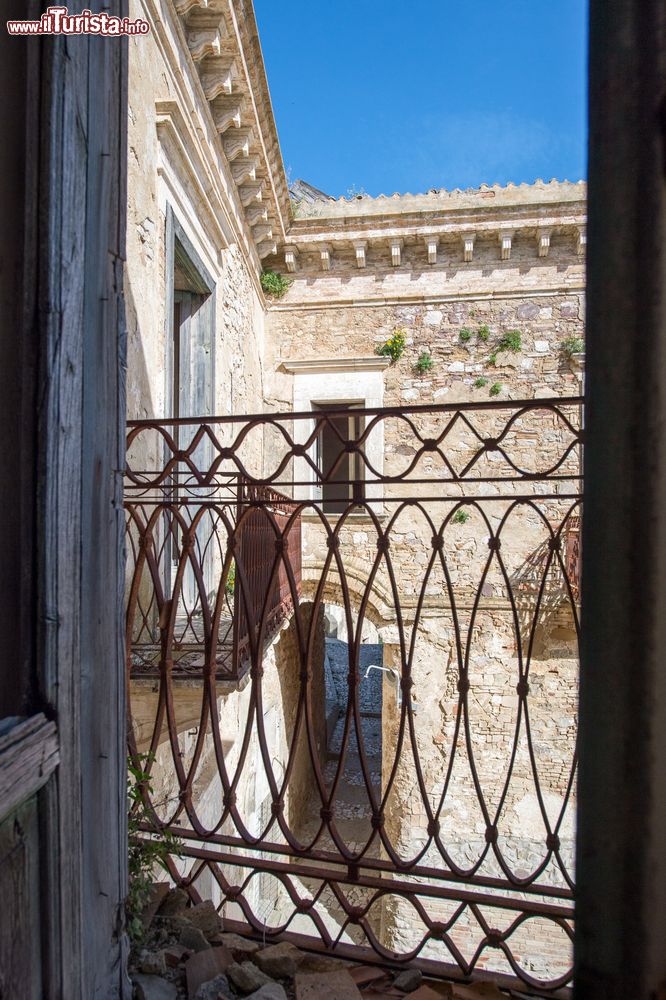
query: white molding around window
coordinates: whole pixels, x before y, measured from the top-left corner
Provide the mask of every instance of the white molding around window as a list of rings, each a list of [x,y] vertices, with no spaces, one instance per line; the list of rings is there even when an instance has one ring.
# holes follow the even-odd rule
[[[293,374],[352,372],[381,372],[389,366],[390,358],[377,355],[372,355],[353,358],[320,358],[289,360],[283,361],[282,366],[286,372]]]
[[[383,407],[384,391],[383,371],[388,367],[389,358],[372,355],[364,357],[291,360],[284,363],[284,368],[293,374],[293,408],[295,412],[312,411],[314,406],[321,406],[327,403],[353,403],[364,408]],[[384,462],[384,427],[381,421],[376,424],[365,445],[365,453],[370,464],[381,476]],[[304,459],[295,459],[295,480],[312,484],[295,488],[295,498],[312,500],[316,498],[314,478],[311,468]],[[315,425],[314,420],[295,420],[294,441],[303,445],[313,432]],[[382,500],[383,484],[373,482],[372,477],[366,468],[366,499]],[[375,508],[378,514],[382,510],[381,501]],[[373,418],[365,417],[365,425]]]

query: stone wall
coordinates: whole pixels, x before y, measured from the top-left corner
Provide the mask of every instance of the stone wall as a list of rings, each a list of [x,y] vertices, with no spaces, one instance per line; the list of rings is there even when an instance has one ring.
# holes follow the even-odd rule
[[[264,301],[259,282],[259,262],[250,255],[246,243],[249,232],[241,202],[226,161],[175,13],[168,3],[158,17],[149,1],[131,0],[129,17],[144,17],[154,25],[149,35],[129,39],[128,199],[126,285],[128,337],[127,397],[129,418],[166,417],[167,365],[167,329],[172,302],[167,301],[167,209],[171,211],[214,283],[214,389],[212,412],[221,415],[237,412],[255,412],[263,407]]]

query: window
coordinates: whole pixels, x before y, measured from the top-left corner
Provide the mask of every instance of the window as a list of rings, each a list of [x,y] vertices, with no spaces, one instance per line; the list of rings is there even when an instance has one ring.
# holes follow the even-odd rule
[[[171,209],[167,206],[166,227],[166,327],[165,348],[166,356],[165,417],[170,418],[204,418],[214,413],[215,283]],[[189,614],[193,619],[202,613],[202,601],[193,567],[188,561],[181,583],[181,612]],[[205,517],[198,521],[197,533],[201,549],[208,553],[203,568],[205,588],[209,595],[213,593],[216,583],[213,548],[205,549],[210,530],[210,521]],[[172,519],[167,540],[167,553],[165,588],[170,589],[181,556],[179,523]],[[212,461],[212,443],[205,437],[189,456],[192,463],[202,472],[208,470]],[[168,498],[175,503],[179,501],[183,481],[190,475],[181,465]],[[175,426],[170,430],[177,449],[182,441],[190,443],[192,429]],[[188,510],[192,518],[197,510],[194,504]]]
[[[347,442],[360,440],[362,418],[353,412],[363,404],[357,403],[312,403],[312,411],[334,411],[322,423],[316,442],[315,461],[322,474],[322,480],[315,484],[316,499],[321,499],[323,511],[329,513],[343,513],[351,501],[362,501],[364,497],[364,465],[359,451],[346,452]],[[339,411],[339,416],[335,415],[335,411]]]
[[[167,212],[167,302],[168,306],[167,365],[168,376],[165,409],[167,417],[195,417],[212,415],[214,408],[214,370],[215,284],[172,212]]]
[[[375,355],[354,357],[291,359],[283,362],[284,370],[294,376],[293,407],[295,412],[311,412],[312,420],[294,420],[294,444],[307,446],[307,458],[296,457],[294,461],[294,498],[316,505],[319,511],[334,513],[345,510],[352,501],[371,503],[373,511],[380,513],[382,509],[383,487],[381,481],[384,459],[384,421],[374,422],[371,430],[367,431],[369,418],[357,410],[374,409],[383,407],[383,374],[389,363],[388,358]],[[346,442],[358,439],[367,433],[360,453],[346,450]],[[322,410],[331,413],[330,419],[325,422],[320,419],[319,433],[314,435],[317,416]],[[317,478],[311,464],[324,471],[324,476]],[[320,516],[311,510],[312,517]]]

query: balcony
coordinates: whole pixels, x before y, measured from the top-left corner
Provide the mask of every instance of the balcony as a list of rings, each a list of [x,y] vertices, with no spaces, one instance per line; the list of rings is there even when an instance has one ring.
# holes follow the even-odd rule
[[[370,410],[341,408],[196,421],[134,422],[129,426],[126,504],[128,531],[127,641],[132,753],[149,754],[156,824],[169,828],[182,843],[182,859],[172,859],[172,876],[196,899],[213,898],[228,927],[356,960],[412,964],[436,975],[469,979],[478,973],[549,996],[566,996],[570,982],[573,927],[576,706],[580,626],[578,561],[581,508],[581,398]]]
[[[170,476],[168,484],[154,484],[147,490],[138,482],[126,489],[127,545],[131,570],[127,600],[127,636],[129,678],[159,678],[167,665],[173,679],[202,678],[212,671],[219,682],[239,682],[259,644],[268,641],[301,598],[301,531],[298,507],[285,496],[264,486],[251,484],[239,476],[223,477],[218,483],[199,486]],[[283,544],[287,547],[284,561],[276,557]]]

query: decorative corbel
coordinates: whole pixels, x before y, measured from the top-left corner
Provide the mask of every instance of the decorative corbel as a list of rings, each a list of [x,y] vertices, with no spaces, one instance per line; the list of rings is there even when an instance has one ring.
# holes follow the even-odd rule
[[[464,262],[472,262],[474,254],[474,250],[476,235],[476,233],[466,233],[462,235],[463,257]]]
[[[224,133],[231,128],[240,128],[241,124],[241,107],[239,102],[227,101],[222,102],[219,97],[215,104],[211,104],[211,108],[216,129],[220,133]]]
[[[502,230],[499,232],[500,254],[501,260],[509,260],[511,256],[512,244],[514,234],[513,231],[506,230]]]
[[[256,170],[258,162],[255,158],[236,158],[231,164],[231,170],[234,181],[237,185],[241,185],[247,180],[256,181]]]
[[[391,264],[394,268],[400,266],[401,262],[401,253],[404,243],[403,239],[399,238],[390,240],[391,260]]]
[[[238,77],[234,60],[228,57],[220,56],[208,56],[200,70],[200,77],[206,98],[209,102],[221,95],[232,95],[234,80]]]
[[[256,243],[260,243],[269,240],[273,241],[273,232],[272,225],[268,224],[254,226],[252,230],[253,236]]]
[[[357,267],[360,268],[365,268],[366,264],[366,259],[367,241],[356,241],[354,245]]]
[[[542,258],[547,257],[550,249],[551,231],[550,229],[540,229],[537,230],[537,246],[538,256]]]
[[[252,182],[244,185],[238,188],[242,204],[246,207],[250,205],[254,202],[262,202],[262,190],[263,186],[262,182]]]
[[[208,0],[174,0],[174,5],[179,16],[184,17],[195,7],[204,10],[208,7]]]
[[[273,241],[268,240],[257,245],[257,252],[261,260],[268,256],[275,255],[277,252],[277,244]]]
[[[581,256],[585,255],[587,242],[587,231],[586,226],[577,226],[576,249],[577,255]]]
[[[296,261],[298,254],[298,249],[294,246],[291,245],[284,248],[285,265],[288,272],[293,273],[296,271]]]
[[[427,236],[425,240],[427,251],[428,262],[434,265],[437,261],[437,255],[439,240],[437,236]]]
[[[245,210],[245,216],[247,221],[250,226],[254,226],[260,222],[266,222],[268,219],[268,209],[266,205],[262,204],[249,204]]]
[[[252,133],[251,129],[247,128],[235,131],[224,136],[222,140],[225,153],[229,161],[241,156],[246,158],[249,154],[252,138]]]
[[[187,43],[193,60],[196,64],[207,57],[219,57],[222,50],[220,33],[218,28],[203,28],[199,29],[187,31]]]
[[[328,245],[327,245],[320,248],[320,255],[321,267],[323,271],[329,271],[331,264],[330,253],[330,249]]]

